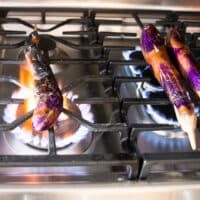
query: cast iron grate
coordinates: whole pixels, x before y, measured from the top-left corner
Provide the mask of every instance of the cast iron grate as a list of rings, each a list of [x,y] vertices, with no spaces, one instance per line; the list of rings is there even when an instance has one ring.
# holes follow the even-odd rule
[[[89,122],[63,108],[63,112],[78,121],[90,130],[94,132],[110,132],[121,131],[126,133],[129,140],[137,131],[158,130],[175,130],[180,128],[174,125],[162,124],[140,124],[136,123],[128,124],[126,120],[126,116],[127,111],[131,105],[165,105],[169,104],[168,99],[158,98],[153,99],[133,98],[125,98],[121,97],[118,91],[122,83],[133,82],[147,82],[151,80],[151,77],[141,77],[119,76],[110,73],[111,69],[117,66],[133,65],[144,66],[145,64],[144,60],[113,60],[108,57],[112,50],[133,50],[134,46],[122,46],[118,45],[114,46],[103,44],[104,38],[108,36],[115,36],[124,37],[124,41],[128,37],[136,37],[137,33],[131,33],[99,32],[97,27],[101,24],[112,25],[127,25],[123,20],[100,19],[96,18],[97,14],[106,14],[111,13],[116,15],[129,14],[134,20],[133,26],[143,28],[143,14],[145,22],[145,17],[163,14],[164,18],[155,21],[155,25],[164,27],[175,26],[185,31],[187,27],[191,26],[195,27],[199,27],[199,21],[184,21],[184,17],[188,18],[188,16],[199,18],[200,14],[197,12],[189,12],[177,11],[176,13],[169,11],[145,10],[97,10],[57,8],[53,9],[47,8],[40,9],[32,8],[4,8],[5,13],[10,11],[21,12],[19,11],[27,12],[31,11],[41,13],[41,23],[46,23],[46,13],[58,11],[63,13],[70,12],[81,12],[83,16],[79,19],[67,19],[47,29],[42,29],[38,28],[38,32],[45,33],[45,37],[48,37],[53,40],[74,49],[82,51],[87,50],[93,50],[99,53],[98,58],[86,59],[73,59],[69,58],[57,59],[50,59],[49,62],[53,64],[61,63],[64,64],[96,64],[105,69],[106,74],[97,76],[86,76],[72,82],[68,85],[64,87],[63,91],[67,91],[71,90],[83,82],[102,82],[109,83],[112,87],[113,97],[77,98],[74,103],[102,104],[106,103],[117,104],[119,108],[122,118],[121,123],[106,123],[98,124]],[[199,163],[200,154],[197,152],[165,154],[152,154],[138,155],[134,150],[130,149],[130,153],[115,154],[109,155],[69,155],[65,156],[57,155],[55,143],[54,130],[50,128],[49,133],[49,140],[48,155],[43,156],[20,156],[0,155],[0,167],[6,167],[59,166],[123,166],[129,166],[127,173],[129,179],[135,177],[144,178],[153,172],[157,172],[156,163],[173,163],[168,169],[168,171],[180,170],[175,167],[176,163],[189,163],[193,161]],[[87,27],[87,31],[73,31],[63,32],[63,36],[72,35],[80,36],[87,35],[89,43],[82,45],[75,44],[63,37],[54,36],[46,33],[56,29],[64,25],[75,24],[82,24]],[[31,116],[32,112],[29,113],[9,124],[0,124],[0,132],[11,130],[18,126]],[[12,23],[21,24],[32,29],[35,28],[33,24],[18,18],[7,18],[6,14],[0,18],[0,24],[7,24]],[[200,49],[196,44],[200,33],[187,33],[186,35],[191,48]],[[0,44],[0,49],[16,49],[25,46],[25,39],[20,42],[12,44]],[[0,64],[18,65],[23,61],[19,59],[4,58],[0,60]],[[6,99],[0,98],[0,104],[3,105],[15,103],[16,104],[22,103],[24,99]],[[1,30],[0,35],[14,34],[15,35],[24,35],[27,31]],[[19,86],[19,82],[12,77],[0,75],[0,82],[7,81]],[[194,168],[190,164],[187,170],[199,170],[200,168]],[[200,102],[194,99],[196,106]],[[138,164],[141,158],[141,165]],[[178,19],[181,15],[181,20]]]

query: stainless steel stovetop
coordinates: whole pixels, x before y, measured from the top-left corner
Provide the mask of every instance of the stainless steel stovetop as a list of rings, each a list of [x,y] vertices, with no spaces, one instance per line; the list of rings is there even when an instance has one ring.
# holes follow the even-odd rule
[[[54,8],[46,6],[42,8],[24,6],[6,7],[3,1],[0,22],[1,26],[0,35],[1,42],[0,75],[0,111],[1,115],[0,130],[0,184],[7,183],[8,187],[1,186],[0,193],[6,189],[4,194],[12,193],[11,198],[18,193],[20,199],[22,194],[19,190],[23,184],[29,184],[23,198],[41,197],[42,190],[49,195],[43,197],[55,199],[61,196],[56,196],[57,191],[64,195],[72,195],[73,184],[81,184],[81,194],[76,194],[77,198],[83,195],[87,198],[93,197],[92,193],[97,191],[106,196],[111,194],[111,190],[115,190],[120,187],[122,196],[110,196],[116,199],[126,195],[127,199],[136,193],[140,198],[145,198],[144,191],[148,192],[150,199],[159,195],[161,190],[167,199],[171,197],[165,190],[166,186],[172,191],[178,190],[177,196],[187,186],[189,192],[181,197],[185,198],[188,196],[196,198],[199,178],[199,152],[192,152],[187,136],[180,129],[177,123],[172,110],[166,113],[166,107],[170,108],[169,101],[161,95],[162,90],[156,85],[157,92],[154,98],[147,96],[147,90],[151,90],[155,86],[152,81],[152,75],[141,54],[139,43],[139,39],[142,26],[147,23],[154,23],[164,34],[166,27],[173,26],[186,30],[186,38],[193,52],[198,59],[200,54],[199,45],[199,12],[191,7],[186,12],[182,9],[154,9],[145,10],[128,8],[120,9],[100,8],[94,7],[89,9],[85,7],[81,8],[59,7]],[[33,28],[36,23],[41,37],[41,47],[48,58],[55,75],[65,95],[80,109],[81,115],[67,110],[63,115],[67,116],[80,126],[77,132],[61,140],[56,137],[56,130],[50,129],[48,133],[48,137],[40,138],[24,131],[22,123],[31,115],[16,116],[18,106],[23,104],[25,96],[20,80],[20,66],[23,62],[23,55],[24,41]],[[156,193],[150,191],[153,185],[156,189]],[[34,197],[31,193],[37,193],[36,190],[41,191]],[[86,192],[89,183],[90,192]],[[196,99],[194,104],[198,105]]]

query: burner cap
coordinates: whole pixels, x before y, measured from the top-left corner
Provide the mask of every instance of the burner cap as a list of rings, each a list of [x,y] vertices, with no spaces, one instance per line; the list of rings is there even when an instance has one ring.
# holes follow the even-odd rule
[[[56,44],[52,39],[47,36],[41,35],[40,37],[39,48],[44,51],[50,51],[56,48]]]
[[[49,56],[50,56],[54,55],[56,47],[56,42],[52,40],[52,39],[47,36],[43,35],[40,36],[39,49],[40,49],[44,52],[48,52]],[[24,56],[24,49],[22,48],[18,55],[18,58],[23,60],[25,59]]]

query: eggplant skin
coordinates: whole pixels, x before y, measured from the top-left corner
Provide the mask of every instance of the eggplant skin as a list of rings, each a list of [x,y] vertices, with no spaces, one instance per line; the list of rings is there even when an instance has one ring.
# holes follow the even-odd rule
[[[183,76],[189,83],[194,92],[196,93],[199,98],[200,96],[200,65],[192,54],[192,53],[186,44],[185,45],[184,39],[180,32],[178,30],[174,29],[172,29],[169,34],[167,39],[167,43],[169,47],[170,50],[174,56],[180,70]]]
[[[195,69],[191,67],[191,68],[188,73],[188,79],[190,80],[193,90],[195,90],[195,91],[198,95],[200,98],[200,74],[199,70]],[[192,62],[191,66],[194,66]],[[189,58],[188,58],[189,60],[191,59]]]
[[[188,109],[192,109],[190,100],[189,100],[187,95],[184,89],[180,84],[180,83],[177,79],[177,78],[173,72],[169,67],[164,64],[160,64],[160,77],[162,86],[170,99],[170,100],[178,109],[182,107],[183,106],[187,107]]]
[[[38,46],[39,39],[39,35],[35,31],[31,33],[29,39],[30,43],[27,48],[25,52],[25,56],[26,60],[33,72],[34,82],[34,86],[36,102],[36,106],[33,113],[32,120],[32,127],[35,132],[38,132],[46,130],[53,126],[58,117],[62,110],[63,106],[63,98],[62,93],[58,86],[57,82],[53,73],[49,65]]]
[[[195,150],[197,149],[197,143],[196,139],[197,135],[197,117],[190,99],[187,95],[187,91],[182,81],[181,77],[176,68],[174,64],[169,56],[167,47],[164,42],[156,28],[152,25],[147,25],[144,29],[142,33],[141,44],[143,54],[146,61],[151,65],[154,75],[164,89],[171,103],[173,104],[177,119],[183,131],[185,131],[188,135],[192,149]]]
[[[141,41],[141,45],[143,49],[145,52],[149,52],[153,50],[155,46],[161,46],[165,44],[164,40],[160,35],[159,31],[151,24],[145,26],[143,32],[142,31]]]
[[[61,92],[53,75],[53,74],[48,75],[50,76],[46,76],[40,79],[35,80],[35,86],[37,103],[33,113],[32,122],[32,126],[35,131],[41,131],[46,130],[52,126],[58,117],[61,111],[62,111],[63,103],[63,97]]]
[[[62,110],[63,100],[62,94],[59,91],[56,92],[51,94],[44,98],[39,98],[35,109],[34,110],[33,116],[32,119],[32,126],[35,131],[43,131],[49,129],[54,123]]]
[[[151,67],[154,75],[165,91],[172,104],[182,113],[192,113],[193,111],[192,103],[187,95],[187,91],[183,84],[181,77],[176,68],[170,59],[168,53],[167,48],[165,44],[164,38],[162,38],[159,32],[154,25],[150,24],[150,25],[145,26],[142,32],[141,38],[141,42],[142,52],[146,61]]]

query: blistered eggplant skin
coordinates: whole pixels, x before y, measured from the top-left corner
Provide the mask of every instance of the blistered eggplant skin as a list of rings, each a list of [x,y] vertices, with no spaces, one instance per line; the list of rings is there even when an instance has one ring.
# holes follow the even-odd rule
[[[164,89],[174,107],[177,119],[183,131],[187,132],[190,143],[193,150],[197,150],[197,144],[196,140],[197,134],[197,117],[195,113],[193,108],[192,103],[187,95],[186,89],[182,83],[181,78],[173,63],[169,59],[167,48],[164,41],[161,37],[157,29],[153,25],[149,25],[144,28],[141,39],[141,44],[143,55],[147,63],[151,65],[154,75],[158,81]]]
[[[192,54],[192,53],[189,48],[185,43],[183,38],[181,34],[178,30],[174,29],[172,29],[168,35],[167,42],[168,46],[169,46],[171,51],[172,51],[175,58],[178,64],[180,70],[183,76],[189,83],[194,92],[196,93],[199,98],[200,96],[200,65]]]
[[[39,95],[37,98],[37,104],[34,110],[33,116],[32,119],[32,126],[35,131],[41,131],[49,129],[51,127],[58,117],[62,109],[63,102],[63,98],[59,88],[55,87],[50,87],[52,86],[49,80],[49,78],[39,80],[40,84],[38,84],[37,90]]]
[[[164,40],[160,35],[157,29],[152,25],[148,25],[144,27],[141,38],[141,44],[143,55],[148,64],[150,64],[152,68],[154,75],[164,89],[170,100],[173,105],[175,105],[178,110],[182,112],[193,112],[193,108],[192,107],[191,102],[188,97],[187,94],[186,90],[182,83],[180,76],[177,71],[173,64],[171,62],[168,55]]]
[[[189,109],[191,109],[191,103],[183,87],[181,87],[180,82],[173,70],[166,65],[164,64],[160,64],[160,81],[162,85],[162,86],[170,99],[171,102],[175,105],[177,109],[181,109],[182,106],[184,106]]]
[[[27,62],[32,69],[34,77],[34,82],[36,102],[36,106],[33,113],[32,120],[32,126],[34,131],[38,132],[46,130],[53,126],[54,123],[58,117],[62,109],[63,103],[63,97],[56,80],[50,67],[45,60],[40,50],[35,43],[32,42],[30,46],[26,49],[25,56],[25,58]],[[39,41],[37,40],[35,39],[35,41]],[[36,35],[37,37],[37,34],[33,34]]]
[[[156,48],[154,47],[160,47],[164,45],[164,40],[160,35],[159,31],[151,24],[145,26],[142,32],[141,39],[141,46],[143,50],[143,53],[147,53],[152,51]]]

